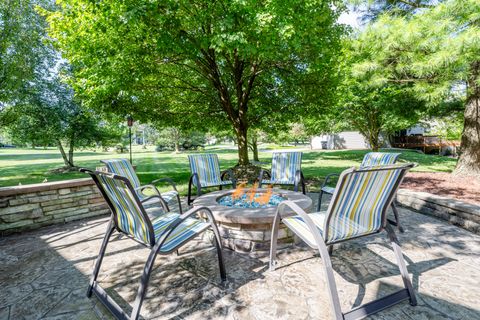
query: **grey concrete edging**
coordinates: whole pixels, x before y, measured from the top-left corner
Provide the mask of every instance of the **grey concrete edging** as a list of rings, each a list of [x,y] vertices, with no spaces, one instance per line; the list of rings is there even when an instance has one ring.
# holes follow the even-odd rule
[[[459,226],[476,234],[480,234],[480,206],[455,199],[436,195],[424,192],[420,192],[407,189],[399,189],[397,196],[397,203],[402,206],[419,212],[428,215],[436,217],[449,222],[450,223]]]

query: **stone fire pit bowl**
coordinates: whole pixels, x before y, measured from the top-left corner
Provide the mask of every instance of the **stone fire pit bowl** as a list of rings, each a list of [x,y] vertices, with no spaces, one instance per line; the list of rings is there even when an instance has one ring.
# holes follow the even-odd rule
[[[194,208],[204,206],[210,208],[212,211],[222,237],[222,242],[223,246],[239,252],[245,252],[264,251],[269,250],[272,224],[278,206],[273,206],[265,208],[251,208],[229,207],[218,203],[218,200],[223,197],[232,194],[234,190],[222,190],[203,195],[197,198],[193,203]],[[312,208],[312,201],[309,197],[298,192],[273,188],[273,194],[279,195],[287,200],[293,201],[305,211],[310,212]],[[279,247],[283,244],[293,242],[293,234],[285,226],[281,225],[279,230],[278,239]],[[264,193],[267,189],[257,189],[255,193]],[[285,208],[285,216],[294,213]]]

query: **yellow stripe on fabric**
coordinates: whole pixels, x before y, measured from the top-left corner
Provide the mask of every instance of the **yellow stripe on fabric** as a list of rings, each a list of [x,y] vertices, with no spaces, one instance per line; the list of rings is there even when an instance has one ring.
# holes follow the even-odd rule
[[[367,172],[366,177],[362,177],[365,175],[360,175],[361,180],[363,181],[358,181],[361,183],[361,187],[357,194],[354,204],[350,212],[349,219],[350,220],[356,221],[355,217],[357,216],[357,212],[360,202],[365,201],[364,196],[366,188],[368,184],[369,179],[371,175],[371,172]],[[351,236],[355,230],[352,229],[350,225],[349,224],[349,228],[346,234],[347,236]]]

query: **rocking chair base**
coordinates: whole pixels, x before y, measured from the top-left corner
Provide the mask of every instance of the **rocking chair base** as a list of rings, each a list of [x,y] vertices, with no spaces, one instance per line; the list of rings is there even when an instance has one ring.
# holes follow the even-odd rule
[[[126,320],[130,319],[130,316],[124,312],[120,306],[116,303],[98,283],[99,282],[94,282],[89,288],[87,295],[89,298],[93,292],[95,295],[110,312],[114,315],[116,319],[122,320]]]
[[[381,311],[410,298],[409,293],[407,289],[403,289],[386,296],[371,302],[365,304],[344,313],[344,320],[355,320],[362,319],[368,316]]]

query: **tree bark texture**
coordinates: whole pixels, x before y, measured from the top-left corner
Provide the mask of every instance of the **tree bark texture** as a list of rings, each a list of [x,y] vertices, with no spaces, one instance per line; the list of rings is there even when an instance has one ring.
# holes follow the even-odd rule
[[[454,174],[459,175],[466,175],[480,177],[480,86],[476,81],[480,75],[480,61],[477,61],[471,65],[473,71],[468,82],[468,86],[467,90],[468,94],[464,115],[464,128],[462,133],[460,150],[460,154]]]
[[[60,140],[57,140],[57,146],[62,156],[62,158],[66,167],[73,167],[73,165],[69,160],[66,153]]]
[[[258,142],[257,137],[253,134],[249,144],[253,154],[253,160],[259,162],[258,147]]]

